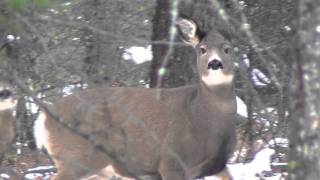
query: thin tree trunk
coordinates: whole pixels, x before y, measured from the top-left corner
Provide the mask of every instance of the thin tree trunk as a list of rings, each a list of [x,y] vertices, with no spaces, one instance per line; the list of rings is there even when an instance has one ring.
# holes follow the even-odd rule
[[[169,33],[170,9],[170,1],[168,0],[157,0],[155,8],[155,14],[153,20],[153,24],[152,41],[168,41]],[[153,56],[153,60],[151,64],[150,79],[150,87],[162,87],[165,83],[165,78],[163,78],[161,82],[157,82],[159,81],[159,69],[162,68],[163,60],[165,56],[168,52],[168,48],[169,48],[168,44],[153,44],[152,47]],[[166,64],[163,68],[167,69],[168,68],[168,64]]]
[[[320,10],[319,12],[320,2],[317,0],[300,0],[296,7],[299,8],[297,12],[299,18],[297,39],[293,42],[296,46],[293,50],[293,75],[292,82],[291,107],[290,142],[290,158],[289,162],[290,174],[290,179],[299,180],[312,180],[319,179],[320,175],[320,93],[320,60]]]

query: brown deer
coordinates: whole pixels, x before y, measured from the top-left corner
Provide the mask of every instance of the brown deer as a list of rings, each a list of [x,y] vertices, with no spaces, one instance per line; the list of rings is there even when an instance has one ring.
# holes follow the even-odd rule
[[[235,126],[236,104],[233,81],[233,55],[228,39],[215,29],[205,34],[201,32],[193,21],[186,19],[179,18],[176,23],[183,41],[191,45],[195,48],[197,56],[197,68],[199,72],[200,81],[197,85],[174,88],[153,89],[141,88],[103,87],[84,90],[62,98],[53,105],[47,108],[47,112],[41,114],[35,124],[35,135],[39,147],[45,147],[56,165],[58,173],[54,179],[64,180],[85,178],[96,174],[94,179],[104,179],[104,168],[112,166],[116,172],[123,176],[136,179],[165,180],[183,180],[202,177],[218,173],[227,174],[225,170],[228,156],[233,150],[235,143]],[[230,179],[228,176],[220,178]]]
[[[4,155],[7,151],[10,146],[11,145],[15,135],[14,130],[14,122],[13,109],[16,105],[16,101],[13,99],[11,91],[8,89],[2,84],[0,86],[0,165],[1,163]]]

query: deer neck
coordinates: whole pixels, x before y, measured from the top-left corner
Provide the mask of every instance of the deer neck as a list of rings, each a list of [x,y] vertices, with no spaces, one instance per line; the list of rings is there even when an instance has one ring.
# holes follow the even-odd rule
[[[192,104],[193,112],[195,116],[199,116],[204,117],[204,122],[210,121],[214,117],[222,116],[227,115],[227,116],[235,114],[236,110],[236,100],[234,91],[234,87],[233,83],[223,84],[212,86],[208,86],[202,83],[201,82],[197,89],[197,92],[191,104]]]
[[[191,123],[196,135],[205,129],[213,129],[211,130],[207,131],[211,133],[215,133],[218,126],[221,129],[228,129],[234,125],[234,117],[236,114],[236,100],[234,90],[234,86],[232,83],[228,84],[223,84],[216,86],[208,86],[200,83],[192,97],[190,104],[190,110],[193,118],[191,120],[190,125]]]
[[[218,103],[218,105],[220,101],[222,103],[226,102],[230,102],[234,100],[235,99],[235,95],[234,88],[233,80],[229,81],[231,82],[213,85],[208,85],[201,81],[198,89],[199,93],[199,98],[203,100],[204,101],[208,101],[208,103],[213,104],[213,105]]]

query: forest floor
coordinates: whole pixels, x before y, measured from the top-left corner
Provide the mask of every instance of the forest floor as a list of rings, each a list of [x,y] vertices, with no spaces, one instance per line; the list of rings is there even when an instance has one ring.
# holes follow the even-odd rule
[[[1,164],[0,169],[0,180],[47,180],[55,174],[56,170],[49,156],[45,152],[37,150],[33,150],[27,147],[21,148],[21,153],[17,153],[15,148],[13,148],[6,154],[4,159]],[[278,171],[273,168],[268,171],[261,171],[258,177],[254,174],[246,173],[244,172],[250,172],[259,167],[261,163],[253,163],[256,161],[252,161],[252,163],[244,164],[240,163],[232,164],[228,164],[229,171],[230,171],[234,179],[239,180],[257,180],[255,179],[264,180],[283,180],[287,179],[285,173]],[[271,167],[270,161],[262,161],[262,167],[266,166]],[[213,176],[205,177],[204,180],[214,180]],[[112,179],[120,180],[121,178],[115,176]],[[260,157],[265,157],[268,155],[264,155]]]
[[[21,153],[16,153],[16,149],[12,148],[5,156],[4,159],[1,164],[0,169],[0,180],[4,180],[8,179],[12,180],[33,179],[35,179],[40,180],[45,179],[45,174],[50,174],[54,173],[55,169],[52,165],[53,164],[51,160],[47,154],[43,152],[39,151],[32,150],[29,148],[25,147],[21,149]],[[29,176],[31,175],[27,172],[35,168],[37,168],[37,169],[33,171],[32,177]],[[42,169],[40,168],[39,170],[39,167],[43,167]]]

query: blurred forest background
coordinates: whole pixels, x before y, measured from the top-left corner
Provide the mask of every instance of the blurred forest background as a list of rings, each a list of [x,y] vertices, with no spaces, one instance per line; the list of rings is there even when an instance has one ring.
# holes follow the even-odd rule
[[[50,159],[43,153],[36,150],[33,135],[33,124],[39,113],[39,102],[49,103],[80,89],[104,85],[115,86],[156,87],[175,87],[195,83],[197,79],[195,71],[195,53],[191,48],[180,43],[178,38],[171,36],[172,22],[176,14],[191,17],[206,31],[215,26],[223,26],[228,31],[233,32],[232,41],[237,58],[235,62],[236,68],[236,93],[240,103],[237,123],[238,142],[237,149],[230,163],[250,162],[256,153],[266,147],[274,148],[276,152],[272,159],[278,172],[291,172],[291,179],[311,179],[320,177],[319,142],[319,81],[320,17],[319,2],[315,0],[184,0],[177,1],[167,0],[55,0],[1,0],[0,5],[0,81],[10,84],[17,102],[14,121],[16,133],[14,143],[1,162],[1,172],[22,176],[28,169],[43,165],[51,165]],[[290,141],[290,155],[288,159],[288,137]]]

